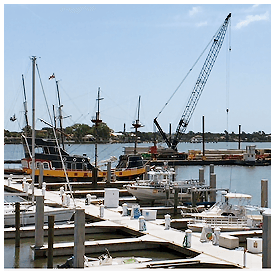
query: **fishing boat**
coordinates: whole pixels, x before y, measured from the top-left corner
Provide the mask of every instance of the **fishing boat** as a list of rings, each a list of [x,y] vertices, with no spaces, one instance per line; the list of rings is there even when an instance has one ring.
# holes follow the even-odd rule
[[[222,231],[230,231],[247,230],[255,228],[259,228],[262,221],[261,216],[255,215],[248,215],[247,209],[247,205],[252,197],[251,195],[238,193],[223,192],[221,200],[208,209],[200,213],[191,213],[191,220],[188,224],[188,228],[194,231],[201,231],[204,226],[209,226],[213,229],[218,226]],[[183,217],[186,217],[186,213],[182,213]]]
[[[156,167],[151,169],[148,173],[149,179],[141,180],[136,180],[136,183],[124,185],[128,192],[137,198],[138,200],[151,201],[170,199],[174,199],[175,189],[179,190],[178,191],[178,198],[181,200],[189,200],[191,197],[191,188],[206,188],[205,183],[201,182],[198,180],[194,180],[174,181],[175,173],[174,168]]]

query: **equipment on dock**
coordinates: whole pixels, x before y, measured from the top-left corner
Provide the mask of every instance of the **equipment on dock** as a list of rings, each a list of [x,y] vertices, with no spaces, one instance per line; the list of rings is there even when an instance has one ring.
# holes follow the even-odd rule
[[[181,133],[185,132],[186,129],[189,123],[196,106],[207,81],[223,43],[227,28],[229,24],[231,16],[231,13],[229,13],[224,22],[217,32],[214,37],[213,42],[207,57],[194,87],[188,101],[182,116],[177,127],[174,137],[172,141],[168,138],[162,129],[157,120],[158,116],[153,120],[168,147],[176,151],[177,151],[177,145],[179,142],[179,138]],[[183,81],[179,84],[181,85]],[[166,106],[168,102],[164,105]],[[162,111],[158,114],[159,115]]]

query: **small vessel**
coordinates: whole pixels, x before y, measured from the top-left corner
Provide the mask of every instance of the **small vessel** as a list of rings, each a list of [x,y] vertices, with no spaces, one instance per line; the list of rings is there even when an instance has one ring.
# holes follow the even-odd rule
[[[85,256],[84,257],[84,267],[87,268],[103,266],[112,265],[136,264],[139,263],[152,261],[152,259],[151,258],[133,257],[122,257],[112,258],[107,248],[106,248],[104,253],[97,258],[93,258]],[[73,266],[74,256],[73,256],[67,260],[64,264],[56,266],[58,267],[56,268],[73,268]]]
[[[222,195],[222,199],[207,210],[200,213],[192,213],[191,216],[192,220],[188,224],[188,228],[194,231],[201,231],[203,227],[208,225],[213,229],[218,226],[222,231],[228,231],[247,230],[260,227],[261,220],[261,216],[256,216],[248,215],[246,204],[251,200],[252,196],[247,194],[224,192]],[[187,213],[181,213],[185,217]],[[235,201],[235,203],[231,203],[231,201]]]
[[[36,206],[27,201],[20,197],[15,200],[20,201],[20,225],[22,226],[35,225]],[[75,211],[74,209],[68,208],[63,208],[59,207],[57,208],[48,206],[44,206],[44,223],[46,224],[48,221],[48,216],[53,215],[55,216],[55,222],[57,223],[66,222],[70,220]],[[14,227],[15,225],[15,204],[10,202],[9,202],[5,198],[4,203],[4,227]]]
[[[166,168],[156,167],[151,169],[148,173],[149,179],[147,180],[138,180],[133,184],[128,184],[124,186],[129,192],[139,200],[150,201],[170,199],[174,198],[175,189],[178,189],[178,196],[180,200],[189,199],[191,198],[191,189],[194,187],[198,187],[202,188],[205,187],[205,184],[196,180],[174,181],[175,173],[174,168]]]

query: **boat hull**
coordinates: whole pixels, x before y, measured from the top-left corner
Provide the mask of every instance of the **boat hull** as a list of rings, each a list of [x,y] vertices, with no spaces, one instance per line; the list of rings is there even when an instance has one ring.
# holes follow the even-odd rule
[[[69,221],[74,213],[74,209],[59,208],[55,208],[57,209],[49,209],[51,210],[45,209],[44,212],[44,223],[47,224],[48,222],[48,216],[52,216],[51,215],[55,216],[55,221],[56,223]],[[22,211],[20,214],[20,225],[23,226],[30,225],[34,225],[35,223],[35,210],[30,210],[32,211],[25,211],[27,212]],[[15,214],[14,212],[12,213],[5,213],[4,216],[4,226],[7,227],[14,227],[15,225]]]
[[[152,201],[157,200],[162,200],[166,199],[166,192],[165,188],[161,188],[148,186],[143,186],[127,185],[126,188],[130,194],[131,194],[140,200]]]

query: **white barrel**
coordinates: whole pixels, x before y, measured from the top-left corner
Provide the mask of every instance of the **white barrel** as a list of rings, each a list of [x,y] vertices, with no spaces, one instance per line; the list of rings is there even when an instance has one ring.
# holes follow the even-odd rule
[[[188,228],[185,232],[186,242],[186,247],[189,248],[191,247],[191,243],[192,231],[189,229]]]
[[[100,218],[103,218],[104,216],[104,205],[100,205]]]
[[[127,205],[128,204],[124,203],[122,205],[123,212],[122,210],[122,216],[127,216],[128,214],[128,210]]]
[[[139,231],[146,231],[146,225],[145,220],[143,216],[141,216],[138,218],[139,222]]]
[[[219,239],[221,231],[222,230],[218,227],[215,227],[214,230],[214,232],[213,245],[219,245]]]
[[[171,219],[169,214],[166,214],[165,217],[165,228],[163,229],[168,230],[170,229]]]

